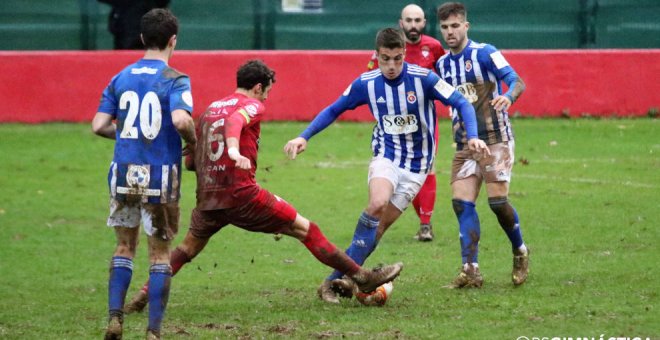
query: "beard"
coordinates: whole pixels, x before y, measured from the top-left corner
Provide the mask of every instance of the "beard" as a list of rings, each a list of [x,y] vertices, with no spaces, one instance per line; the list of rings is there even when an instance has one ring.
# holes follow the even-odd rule
[[[423,30],[422,31],[418,31],[418,30],[414,28],[406,32],[404,29],[404,31],[405,35],[408,40],[414,42],[418,41],[421,37]]]

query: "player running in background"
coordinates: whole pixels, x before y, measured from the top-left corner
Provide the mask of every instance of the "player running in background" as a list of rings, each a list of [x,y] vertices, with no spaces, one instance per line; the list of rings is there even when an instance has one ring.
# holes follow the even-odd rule
[[[141,221],[148,237],[150,266],[148,299],[150,303],[147,339],[159,339],[162,321],[169,295],[171,272],[169,261],[170,243],[178,231],[182,147],[181,136],[187,143],[186,148],[193,148],[196,141],[193,120],[190,115],[192,111],[192,98],[189,77],[167,66],[177,42],[178,21],[170,11],[163,9],[154,9],[143,15],[141,22],[141,37],[147,50],[143,58],[127,67],[114,77],[102,94],[100,105],[92,123],[92,129],[97,135],[116,140],[113,159],[108,176],[111,199],[107,225],[114,228],[117,240],[117,244],[110,266],[109,289],[109,321],[104,339],[121,339],[123,331],[123,304],[132,277],[133,261],[139,237],[139,226]]]
[[[360,291],[369,292],[397,277],[402,267],[401,263],[383,267],[378,271],[370,271],[363,269],[348,256],[328,241],[317,225],[301,215],[286,201],[262,188],[256,183],[257,155],[261,122],[265,112],[264,103],[275,81],[275,73],[259,60],[250,60],[237,70],[237,90],[227,97],[212,103],[198,121],[197,134],[199,142],[193,156],[186,156],[186,167],[197,172],[197,204],[192,213],[190,227],[183,241],[172,251],[171,260],[173,275],[202,251],[212,236],[229,224],[253,232],[285,234],[298,239],[322,263],[346,273],[358,283]],[[148,285],[145,285],[125,308],[127,312],[140,311],[146,303]]]
[[[399,25],[405,34],[406,48],[405,61],[410,64],[415,64],[434,71],[436,61],[445,53],[440,42],[432,37],[423,34],[426,24],[425,14],[420,6],[413,4],[409,4],[402,9]],[[434,209],[436,197],[436,190],[437,182],[435,172],[435,162],[424,183],[412,203],[415,210],[420,220],[420,227],[414,238],[420,241],[432,241],[434,237],[431,220]],[[368,69],[371,70],[378,68],[378,61],[377,54],[375,51],[368,65]],[[439,132],[436,128],[434,138],[437,147]]]
[[[285,145],[284,150],[292,159],[305,150],[309,139],[326,128],[344,112],[362,105],[368,105],[376,121],[373,131],[372,144],[373,157],[370,164],[368,177],[369,199],[368,205],[359,218],[352,241],[346,253],[361,265],[374,249],[383,234],[411,202],[419,190],[433,166],[435,155],[435,141],[434,136],[437,125],[436,114],[431,101],[438,100],[447,105],[457,107],[468,129],[468,144],[471,150],[487,151],[486,144],[477,138],[475,111],[462,95],[430,70],[404,62],[405,54],[405,39],[400,29],[387,28],[378,32],[375,43],[379,64],[379,69],[364,73],[351,83],[338,100],[321,111],[300,136],[291,140]],[[343,274],[340,270],[332,273],[319,287],[319,297],[326,302],[337,302],[337,286],[333,281],[341,278]]]
[[[509,185],[514,158],[514,137],[507,110],[525,90],[525,84],[499,51],[492,45],[478,43],[468,39],[467,32],[470,26],[464,4],[452,2],[440,6],[437,13],[442,36],[451,52],[437,61],[436,70],[440,77],[458,89],[472,104],[477,114],[479,137],[487,143],[491,156],[483,157],[466,148],[470,129],[460,119],[459,111],[452,105],[454,139],[457,145],[452,165],[451,181],[453,196],[453,207],[459,223],[463,268],[451,285],[456,288],[467,287],[481,287],[483,282],[478,265],[478,255],[480,235],[480,225],[475,205],[482,183],[486,183],[489,205],[512,244],[513,254],[512,282],[517,286],[524,283],[528,275],[528,250],[523,241],[517,212],[508,199]],[[503,93],[502,82],[507,85],[508,91]]]

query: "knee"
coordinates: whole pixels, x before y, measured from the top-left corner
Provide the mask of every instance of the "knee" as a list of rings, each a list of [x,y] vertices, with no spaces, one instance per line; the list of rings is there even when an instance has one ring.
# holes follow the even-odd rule
[[[366,212],[370,215],[377,218],[380,218],[383,214],[389,203],[389,199],[387,198],[372,198],[369,202]]]
[[[500,196],[498,197],[489,197],[488,200],[489,206],[492,211],[498,216],[501,216],[506,214],[510,207],[510,205],[506,196]]]
[[[467,201],[459,199],[452,199],[452,206],[455,213],[457,217],[459,217],[463,214],[466,209],[472,209],[475,207],[474,203]]]
[[[137,246],[137,240],[131,241],[123,241],[119,240],[117,244],[114,255],[132,259],[135,255]]]

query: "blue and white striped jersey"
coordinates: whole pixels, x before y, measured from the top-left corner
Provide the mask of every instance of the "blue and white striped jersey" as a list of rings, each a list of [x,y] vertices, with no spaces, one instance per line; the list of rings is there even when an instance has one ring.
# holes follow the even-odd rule
[[[496,111],[489,102],[497,96],[502,94],[502,80],[516,73],[500,52],[492,45],[479,43],[469,40],[467,45],[461,53],[454,55],[450,52],[439,59],[436,64],[436,71],[439,76],[458,90],[473,105],[476,112],[479,137],[489,145],[514,139],[507,111]],[[467,142],[465,130],[454,107],[452,113],[454,138],[460,150]]]
[[[439,100],[446,105],[459,106],[463,104],[471,111],[472,107],[466,102],[464,97],[430,70],[404,62],[402,73],[396,79],[390,80],[384,77],[379,69],[364,73],[350,84],[339,99],[321,112],[300,136],[307,140],[326,127],[343,112],[364,104],[368,105],[376,121],[373,131],[371,147],[374,155],[390,159],[401,168],[417,173],[427,173],[432,167],[435,156],[435,146],[434,135],[437,123],[433,100]],[[467,113],[474,123],[474,111]],[[475,128],[473,137],[477,137]]]
[[[181,109],[192,113],[192,98],[189,77],[169,67],[164,61],[142,59],[128,66],[113,78],[103,93],[98,111],[112,115],[116,120],[117,129],[114,155],[108,176],[108,180],[112,197],[120,201],[126,199],[126,195],[142,196],[142,201],[152,203],[165,203],[177,201],[180,195],[179,189],[182,145],[181,138],[172,121],[171,111]]]

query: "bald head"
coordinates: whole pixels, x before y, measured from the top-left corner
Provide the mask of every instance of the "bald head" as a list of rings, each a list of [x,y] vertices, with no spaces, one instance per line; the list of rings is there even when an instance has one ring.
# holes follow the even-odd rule
[[[418,17],[424,19],[425,19],[425,15],[423,9],[419,6],[415,4],[409,4],[403,8],[401,14],[401,18],[402,20],[407,17]]]
[[[403,8],[399,22],[400,27],[404,32],[408,43],[418,43],[425,28],[426,22],[425,15],[423,9],[419,6],[415,4],[409,4]]]

